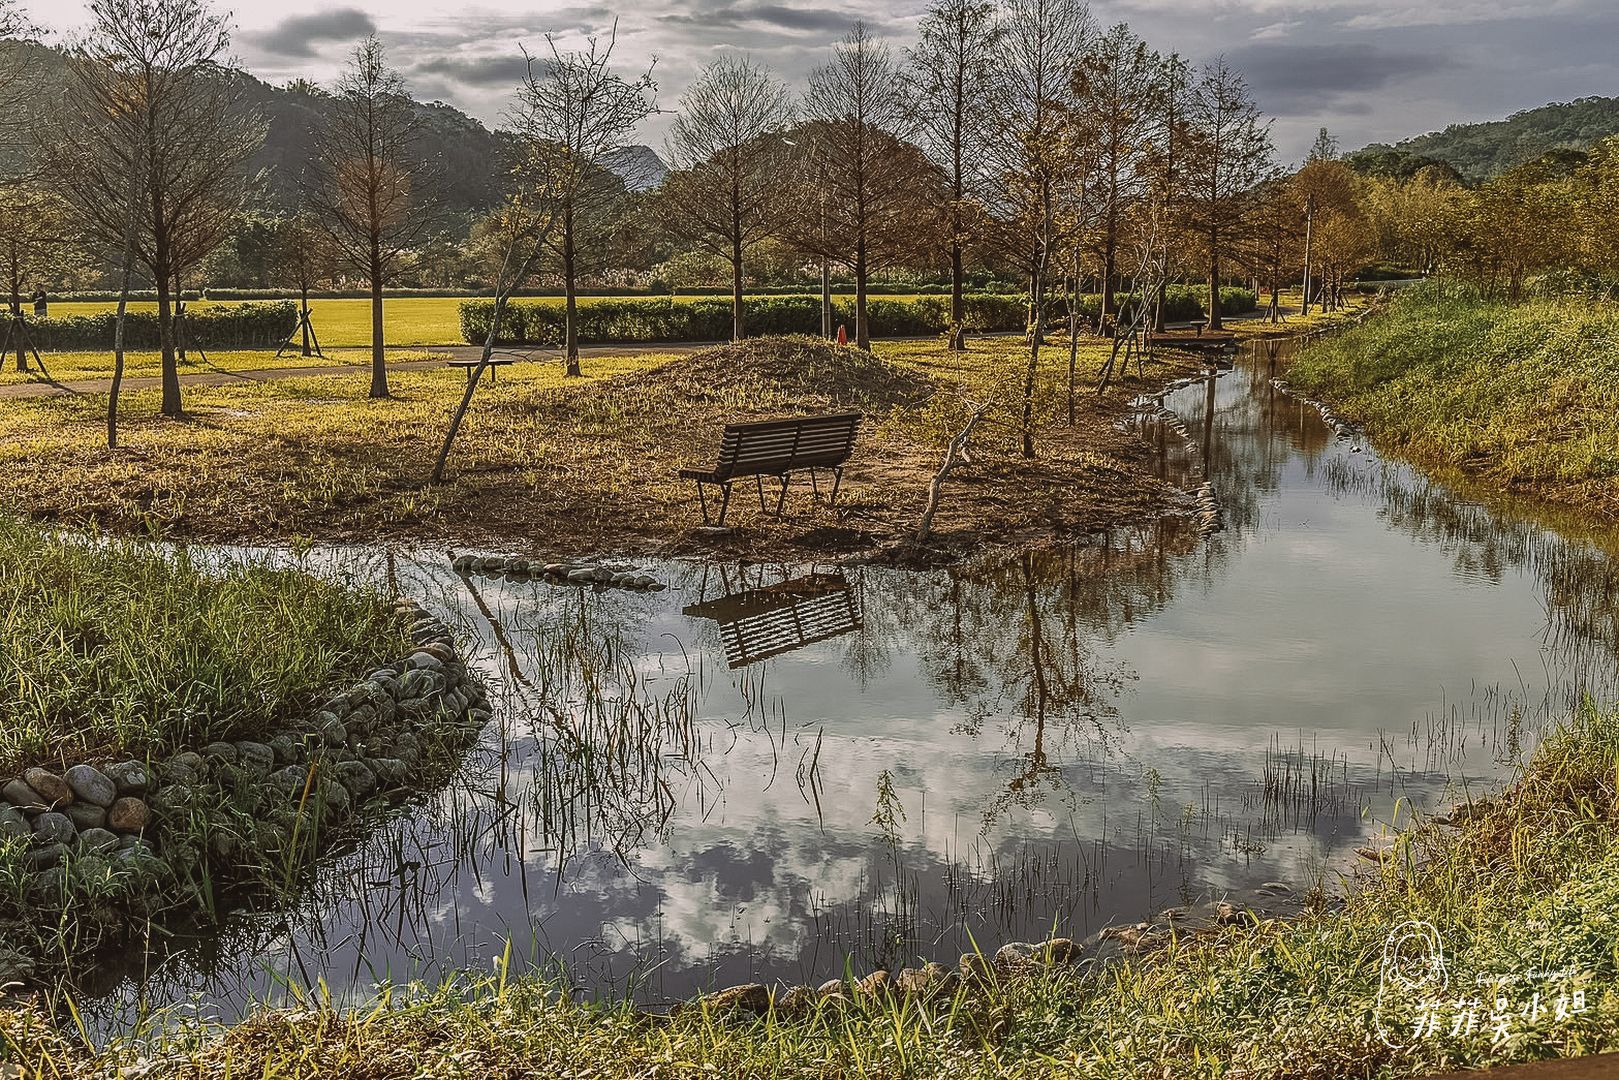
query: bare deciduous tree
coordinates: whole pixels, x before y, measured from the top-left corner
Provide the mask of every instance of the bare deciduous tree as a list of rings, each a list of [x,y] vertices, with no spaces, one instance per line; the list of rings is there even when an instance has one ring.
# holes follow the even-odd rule
[[[997,58],[997,80],[992,100],[994,121],[1000,136],[991,143],[991,158],[997,173],[1001,216],[1009,228],[1009,250],[1027,272],[1030,288],[1030,348],[1024,383],[1021,429],[1023,454],[1027,459],[1036,456],[1033,438],[1034,394],[1045,327],[1046,285],[1057,237],[1059,202],[1065,180],[1072,181],[1074,141],[1064,136],[1073,114],[1072,90],[1076,65],[1091,29],[1088,10],[1080,0],[1010,0],[1005,10],[1003,35]]]
[[[0,184],[0,285],[4,285],[13,328],[10,341],[15,350],[16,371],[29,371],[26,335],[21,330],[24,294],[39,288],[53,287],[59,279],[80,266],[70,207],[48,187],[30,179]]]
[[[1220,293],[1222,257],[1238,240],[1253,206],[1252,191],[1271,173],[1272,151],[1267,125],[1263,123],[1243,77],[1221,58],[1204,67],[1190,97],[1192,136],[1186,161],[1186,202],[1189,219],[1204,245],[1209,287],[1207,329],[1221,329]]]
[[[624,194],[624,184],[605,168],[607,159],[624,147],[637,125],[654,112],[652,68],[630,80],[615,72],[612,61],[617,26],[604,43],[592,36],[583,50],[564,51],[548,36],[549,57],[528,56],[528,69],[512,119],[524,149],[524,168],[530,173],[529,186],[544,203],[532,209],[556,223],[547,233],[547,242],[560,265],[565,295],[565,360],[567,376],[580,375],[577,296],[581,241],[588,236],[592,217],[601,213],[606,205]]]
[[[269,256],[271,269],[278,282],[296,288],[299,295],[299,325],[296,335],[300,340],[300,356],[314,356],[319,349],[318,335],[313,327],[308,293],[331,275],[333,269],[341,260],[329,234],[312,211],[302,210],[274,220]]]
[[[1158,58],[1122,23],[1094,40],[1081,58],[1074,76],[1078,125],[1088,132],[1095,156],[1092,178],[1098,220],[1095,246],[1100,265],[1101,303],[1100,314],[1103,320],[1118,313],[1115,295],[1119,277],[1119,259],[1125,216],[1143,193],[1146,177],[1143,164],[1156,115]]]
[[[246,164],[263,142],[266,126],[245,104],[241,76],[221,60],[229,43],[228,20],[199,0],[97,0],[91,5],[92,25],[85,40],[73,50],[66,102],[66,124],[78,134],[72,139],[52,139],[45,147],[58,188],[74,207],[90,233],[111,247],[131,243],[134,257],[156,289],[162,360],[162,412],[171,418],[183,415],[176,357],[174,300],[180,278],[198,267],[227,238],[249,190]],[[141,205],[133,237],[128,237],[131,176],[138,176]]]
[[[990,97],[1001,33],[993,5],[983,0],[938,0],[920,23],[918,46],[909,53],[912,83],[921,119],[919,134],[930,157],[946,171],[950,199],[947,216],[951,271],[951,348],[960,349],[964,342],[964,249],[973,236],[973,226],[980,213],[976,198],[985,179],[982,158],[984,144],[989,137]]]
[[[726,56],[707,65],[681,99],[681,110],[674,123],[666,146],[675,170],[665,178],[660,203],[667,229],[730,262],[733,299],[733,339],[744,338],[744,260],[754,245],[776,233],[781,225],[781,191],[789,157],[783,134],[792,121],[791,101],[786,86],[746,58]]]
[[[388,66],[382,44],[372,36],[356,47],[336,89],[322,127],[315,133],[313,155],[305,186],[306,199],[343,259],[367,280],[371,294],[372,334],[371,398],[388,397],[382,291],[401,257],[423,235],[431,221],[430,206],[421,193],[426,184],[416,150],[421,132],[420,116],[400,74]]]
[[[905,154],[904,138],[912,129],[916,111],[904,89],[904,80],[887,47],[873,37],[864,23],[859,21],[835,49],[832,61],[812,72],[803,111],[810,122],[803,130],[812,175],[824,194],[823,211],[826,227],[819,233],[838,249],[825,253],[848,266],[854,275],[856,294],[856,346],[870,349],[867,291],[871,270],[898,249],[902,232],[914,232],[918,174],[916,156]],[[810,244],[816,234],[816,222],[801,221],[801,240]]]
[[[456,438],[483,374],[488,368],[499,340],[504,318],[511,296],[528,282],[557,223],[561,205],[547,190],[531,186],[536,177],[520,175],[517,189],[483,223],[483,247],[495,260],[495,295],[490,326],[479,364],[470,371],[462,400],[454,412],[430,480],[434,484],[441,482]],[[549,178],[540,176],[539,181],[547,183]]]

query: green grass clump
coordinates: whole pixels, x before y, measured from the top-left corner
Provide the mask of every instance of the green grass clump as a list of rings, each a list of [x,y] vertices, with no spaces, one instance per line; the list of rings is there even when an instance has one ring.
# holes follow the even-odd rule
[[[1478,474],[1500,485],[1567,502],[1594,501],[1609,512],[1619,507],[1619,303],[1581,299],[1540,299],[1514,306],[1487,300],[1460,286],[1434,284],[1403,293],[1383,314],[1304,350],[1289,371],[1289,380],[1306,392],[1331,398],[1343,414],[1366,424],[1373,434],[1424,465]]]
[[[30,526],[0,521],[0,615],[5,645],[0,652],[0,771],[28,764],[78,761],[196,746],[219,738],[242,738],[278,725],[343,681],[401,653],[405,638],[378,595],[353,589],[332,576],[249,565],[217,571],[199,564],[183,549],[160,551],[138,542],[60,537]]]

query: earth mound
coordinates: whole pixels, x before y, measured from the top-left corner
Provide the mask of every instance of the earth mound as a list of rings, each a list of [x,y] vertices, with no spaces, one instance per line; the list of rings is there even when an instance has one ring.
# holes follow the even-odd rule
[[[752,339],[702,350],[646,373],[628,378],[645,389],[674,391],[684,398],[717,400],[758,411],[784,406],[808,407],[843,406],[869,412],[885,412],[893,406],[918,404],[932,394],[935,386],[927,376],[864,351],[808,336],[777,336]]]

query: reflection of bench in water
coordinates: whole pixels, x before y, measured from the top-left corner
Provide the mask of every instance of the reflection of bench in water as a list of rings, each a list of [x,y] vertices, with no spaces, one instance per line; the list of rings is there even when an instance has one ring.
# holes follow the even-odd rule
[[[814,574],[689,605],[682,610],[686,616],[716,620],[729,667],[736,668],[823,641],[860,628],[860,616],[846,579],[840,574]]]

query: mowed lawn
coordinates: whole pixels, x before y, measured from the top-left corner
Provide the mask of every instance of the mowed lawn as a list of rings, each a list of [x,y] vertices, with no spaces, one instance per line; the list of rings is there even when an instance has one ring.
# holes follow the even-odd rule
[[[385,298],[386,343],[391,346],[426,346],[464,343],[460,328],[459,307],[466,297],[413,297]],[[328,349],[371,345],[370,301],[363,299],[316,299],[311,301],[311,320],[321,345]],[[109,302],[62,302],[53,302],[49,308],[52,318],[90,315],[113,310],[116,305]],[[192,310],[231,306],[245,301],[192,301]],[[522,298],[521,303],[563,304],[562,297]],[[649,297],[581,297],[582,304]],[[709,296],[677,296],[676,303],[726,298]],[[871,299],[916,300],[917,294],[875,296]],[[156,310],[155,302],[131,303],[131,310]],[[836,293],[835,299],[849,299],[853,294]]]

